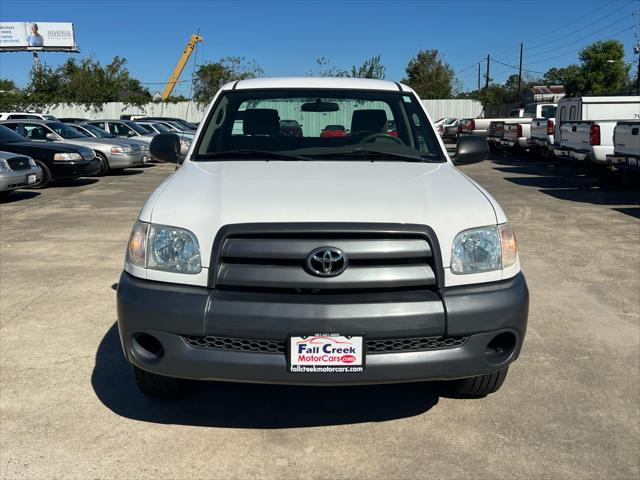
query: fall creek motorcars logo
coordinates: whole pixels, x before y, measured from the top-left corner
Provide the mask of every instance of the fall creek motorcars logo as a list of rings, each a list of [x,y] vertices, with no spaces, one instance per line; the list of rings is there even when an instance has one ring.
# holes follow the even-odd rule
[[[345,271],[348,265],[348,258],[344,252],[338,248],[325,246],[315,249],[307,255],[307,267],[311,274],[321,277],[333,277],[339,275]]]

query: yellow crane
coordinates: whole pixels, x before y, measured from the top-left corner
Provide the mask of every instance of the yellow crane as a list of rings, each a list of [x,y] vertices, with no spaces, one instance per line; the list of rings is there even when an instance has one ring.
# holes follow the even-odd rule
[[[197,43],[203,40],[203,37],[196,34],[192,34],[189,41],[176,66],[162,94],[162,99],[165,100],[169,97],[177,82],[182,71]]]

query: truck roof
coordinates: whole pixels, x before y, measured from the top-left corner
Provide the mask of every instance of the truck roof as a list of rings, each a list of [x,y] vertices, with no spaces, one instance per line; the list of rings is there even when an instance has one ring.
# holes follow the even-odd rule
[[[273,77],[271,78],[259,78],[242,80],[228,83],[223,86],[222,90],[266,89],[283,88],[307,88],[311,89],[315,88],[322,89],[326,88],[337,89],[349,89],[395,91],[411,92],[411,90],[405,85],[395,82],[385,80],[354,78],[330,77]]]
[[[635,103],[640,102],[640,96],[636,95],[627,95],[625,96],[592,96],[570,97],[565,97],[559,100],[558,103],[573,100],[580,99],[584,103]]]

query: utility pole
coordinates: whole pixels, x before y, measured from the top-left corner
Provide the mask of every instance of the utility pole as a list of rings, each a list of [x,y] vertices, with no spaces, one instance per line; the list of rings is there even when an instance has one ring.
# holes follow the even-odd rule
[[[517,98],[520,99],[521,84],[522,76],[523,53],[523,43],[521,43],[520,46],[520,57],[519,66],[518,83]]]
[[[35,72],[38,72],[40,69],[40,63],[37,51],[33,51],[33,68]]]
[[[478,65],[477,74],[477,90],[479,91],[481,88],[481,65],[479,61]]]
[[[488,88],[489,84],[490,65],[490,56],[488,53],[486,61],[486,73],[485,88]]]

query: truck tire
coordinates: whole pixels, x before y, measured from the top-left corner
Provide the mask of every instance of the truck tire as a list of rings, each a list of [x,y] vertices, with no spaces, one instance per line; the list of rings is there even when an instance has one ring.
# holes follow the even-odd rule
[[[494,393],[500,389],[508,373],[508,367],[501,370],[481,376],[462,379],[451,382],[450,386],[453,393],[461,396],[479,398]]]
[[[136,385],[142,394],[150,397],[165,398],[179,396],[185,394],[188,390],[189,383],[185,380],[176,378],[163,376],[148,372],[132,365],[133,374]]]

